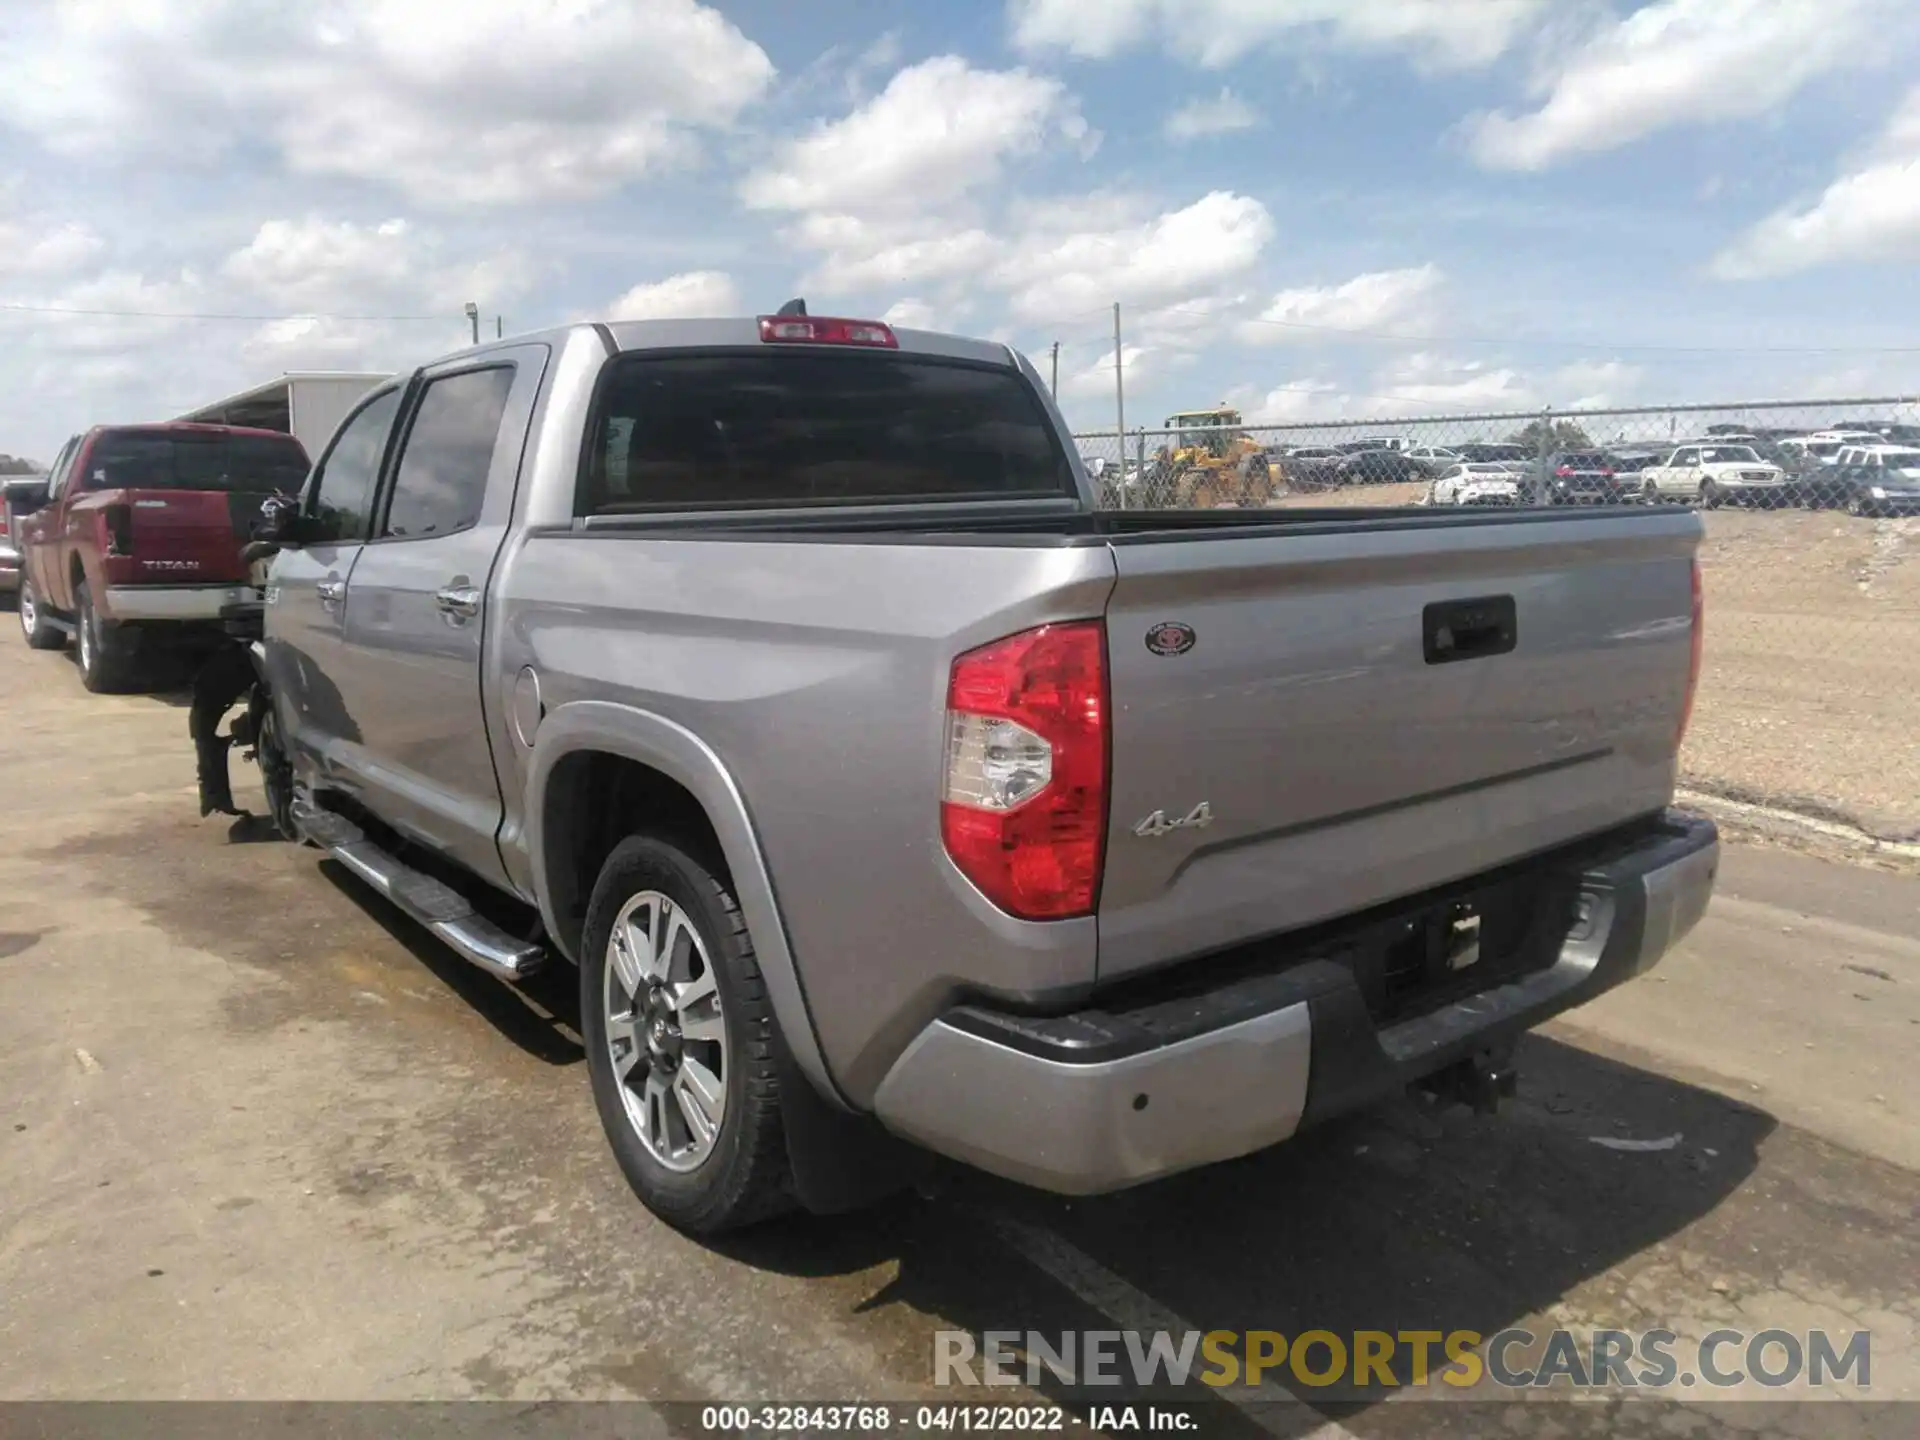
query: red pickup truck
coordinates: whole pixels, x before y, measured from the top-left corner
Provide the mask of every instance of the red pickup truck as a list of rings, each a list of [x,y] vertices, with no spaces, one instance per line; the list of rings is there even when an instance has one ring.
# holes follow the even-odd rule
[[[84,685],[95,692],[134,687],[148,657],[218,643],[222,607],[251,597],[247,570],[238,553],[263,502],[273,493],[299,491],[310,464],[299,441],[281,432],[184,423],[97,427],[68,441],[43,484],[6,489],[21,570],[18,611],[29,646],[58,649],[74,636]]]

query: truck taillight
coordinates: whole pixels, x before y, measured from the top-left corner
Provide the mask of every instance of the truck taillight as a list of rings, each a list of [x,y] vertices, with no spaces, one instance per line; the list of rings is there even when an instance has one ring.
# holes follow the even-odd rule
[[[105,531],[105,551],[106,555],[123,557],[133,555],[132,519],[130,506],[123,504],[112,504],[104,507],[102,514]]]
[[[948,690],[946,766],[940,811],[944,846],[958,869],[997,907],[1020,919],[1048,920],[1090,915],[1095,909],[1103,862],[1108,808],[1109,702],[1104,625],[1096,621],[1048,625],[1011,636],[960,656],[953,662]]]
[[[898,349],[898,341],[890,326],[880,322],[828,317],[762,316],[758,321],[761,339],[765,343],[809,343]]]
[[[1555,473],[1556,477],[1563,478],[1572,477],[1576,472],[1571,466],[1563,465],[1556,468]]]
[[[1683,741],[1691,719],[1702,669],[1704,601],[1701,568],[1696,558],[1691,565],[1691,626],[1689,671],[1682,711],[1676,738],[1676,747]]]

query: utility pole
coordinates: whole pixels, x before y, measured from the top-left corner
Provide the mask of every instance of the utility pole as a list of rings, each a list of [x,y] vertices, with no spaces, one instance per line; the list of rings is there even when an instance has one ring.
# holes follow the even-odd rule
[[[1114,354],[1116,377],[1116,390],[1117,452],[1120,471],[1119,484],[1121,507],[1125,509],[1129,503],[1125,483],[1125,434],[1123,357],[1121,323],[1121,304],[1116,301],[1113,306],[1114,324]]]
[[[503,338],[503,317],[497,314],[496,317],[496,339]]]
[[[1054,341],[1051,348],[1051,374],[1050,393],[1057,403],[1058,377],[1060,342]]]
[[[473,344],[478,345],[480,341],[479,322],[479,309],[475,302],[470,301],[465,304],[464,311],[470,322]]]

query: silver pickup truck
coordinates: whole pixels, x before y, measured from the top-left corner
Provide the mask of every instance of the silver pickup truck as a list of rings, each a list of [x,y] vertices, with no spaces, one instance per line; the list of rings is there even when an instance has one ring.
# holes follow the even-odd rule
[[[842,1209],[905,1182],[934,1152],[1059,1193],[1098,1193],[1271,1146],[1305,1125],[1414,1085],[1485,1105],[1511,1090],[1516,1036],[1648,968],[1700,919],[1718,864],[1714,827],[1669,807],[1700,659],[1699,518],[1685,511],[1298,510],[1099,513],[1067,431],[1031,365],[1003,345],[810,315],[797,303],[767,318],[579,325],[465,351],[377,389],[342,423],[275,532],[258,659],[271,696],[256,733],[273,812],[475,964],[511,982],[554,960],[575,965],[593,1094],[619,1164],[644,1202],[673,1225],[708,1234],[789,1208]]]

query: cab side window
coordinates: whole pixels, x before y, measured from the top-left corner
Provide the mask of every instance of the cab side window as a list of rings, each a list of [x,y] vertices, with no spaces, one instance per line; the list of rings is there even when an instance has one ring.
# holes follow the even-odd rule
[[[396,389],[383,393],[360,409],[342,428],[312,474],[306,506],[312,543],[355,543],[367,539],[372,504],[393,423],[398,413],[402,392]]]
[[[419,539],[449,535],[476,525],[480,517],[496,445],[514,380],[513,366],[498,366],[443,376],[427,383],[408,429],[397,463],[381,539]]]

